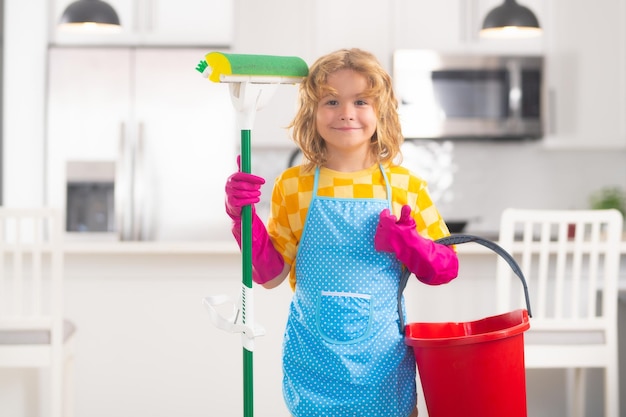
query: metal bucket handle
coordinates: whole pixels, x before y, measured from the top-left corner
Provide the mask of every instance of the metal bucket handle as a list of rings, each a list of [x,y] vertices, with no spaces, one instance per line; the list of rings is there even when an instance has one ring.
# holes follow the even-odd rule
[[[513,271],[520,279],[523,287],[528,316],[532,318],[530,301],[527,283],[523,273],[521,269],[513,257],[505,250],[494,242],[477,236],[465,234],[454,234],[434,241],[447,246],[472,242],[477,243],[490,249],[503,258],[509,265]],[[400,285],[398,293],[398,309],[400,320],[400,326],[401,332],[404,332],[405,325],[401,307],[402,295],[407,284],[410,276],[412,274],[409,270],[405,268],[400,280]]]

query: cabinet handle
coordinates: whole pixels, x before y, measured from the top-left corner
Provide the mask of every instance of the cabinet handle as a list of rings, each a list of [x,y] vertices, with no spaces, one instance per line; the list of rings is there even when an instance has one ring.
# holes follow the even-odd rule
[[[475,39],[474,28],[475,25],[477,12],[476,11],[477,8],[474,0],[466,0],[460,1],[459,16],[460,41],[465,42],[470,42]]]
[[[133,226],[133,240],[141,240],[145,239],[143,223],[144,223],[145,195],[145,154],[144,131],[144,124],[139,121],[137,136],[136,149],[134,161],[133,184],[134,217]]]
[[[553,88],[549,88],[547,97],[548,103],[547,102],[548,123],[547,130],[550,135],[556,134],[558,130],[557,123],[557,119],[556,108],[557,110],[556,101],[556,92]]]
[[[143,25],[142,26],[141,17],[141,9],[140,5],[141,1],[138,0],[133,2],[133,24],[132,28],[133,32],[139,32]]]
[[[115,220],[118,237],[121,240],[126,240],[125,227],[126,218],[125,215],[125,208],[127,204],[127,195],[125,191],[127,188],[126,157],[126,126],[124,122],[120,122],[120,126],[118,148],[117,161],[115,171],[115,186],[114,190],[115,208]]]
[[[144,32],[149,32],[154,31],[156,15],[156,4],[154,0],[137,0],[133,2],[133,10],[134,20],[133,18],[134,31],[139,33]]]
[[[150,27],[148,28],[151,32],[155,30],[156,26],[156,21],[158,14],[157,12],[158,4],[155,0],[149,0],[150,4],[150,8],[149,13],[150,11]]]
[[[519,64],[514,62],[509,62],[507,66],[510,76],[509,82],[510,82],[509,107],[510,112],[512,117],[517,120],[521,120],[522,116],[521,101],[522,81],[522,69]]]
[[[468,28],[467,21],[468,10],[467,1],[460,1],[459,14],[459,19],[458,23],[459,23],[458,27],[460,28],[460,41],[465,42],[468,40],[467,37]]]
[[[145,4],[146,26],[145,28],[147,32],[152,32],[155,26],[156,12],[156,4],[154,0],[146,0]]]

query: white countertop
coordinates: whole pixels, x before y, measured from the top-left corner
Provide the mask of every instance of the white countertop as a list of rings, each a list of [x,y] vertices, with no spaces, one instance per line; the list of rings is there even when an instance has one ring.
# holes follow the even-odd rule
[[[226,260],[231,258],[236,261],[240,255],[240,250],[234,240],[220,240],[218,241],[192,242],[135,242],[105,241],[100,242],[92,241],[70,241],[64,243],[64,254],[70,258],[119,256],[126,257],[130,255],[137,256],[155,256],[168,257],[193,256],[199,259],[208,258]],[[457,244],[457,249],[459,256],[477,256],[481,259],[485,255],[496,256],[494,251],[476,243]],[[619,289],[621,293],[626,293],[626,276],[622,272],[619,278]],[[620,243],[620,251],[622,255],[622,264],[626,264],[626,239]]]
[[[205,254],[210,255],[235,255],[239,254],[239,248],[234,241],[177,242],[162,242],[132,241],[124,242],[116,241],[104,242],[86,241],[82,242],[78,241],[72,241],[64,243],[64,253],[68,255],[75,255],[88,254],[92,255],[99,254],[105,255],[110,254],[116,254],[120,255],[125,254],[163,255],[167,254],[176,255],[201,255]]]
[[[67,241],[64,245],[64,252],[71,255],[78,254],[168,254],[176,255],[193,254],[232,255],[239,254],[239,248],[233,240],[222,240],[218,241],[176,242],[134,241],[121,242],[119,241]],[[466,243],[466,244],[457,245],[457,252],[462,255],[482,255],[495,254],[491,250],[477,243]],[[621,242],[620,251],[623,255],[626,255],[626,240]]]
[[[200,255],[204,254],[209,255],[236,255],[240,253],[240,249],[234,241],[223,241],[187,242],[176,242],[132,241],[123,242],[119,241],[108,241],[104,242],[90,241],[73,241],[64,243],[64,252],[68,255],[75,255],[88,254],[95,255],[99,254],[103,255],[114,254],[120,255],[125,254],[164,255],[168,254],[173,255]],[[488,254],[493,253],[491,250],[475,243],[469,243],[457,246],[459,253],[464,254]]]

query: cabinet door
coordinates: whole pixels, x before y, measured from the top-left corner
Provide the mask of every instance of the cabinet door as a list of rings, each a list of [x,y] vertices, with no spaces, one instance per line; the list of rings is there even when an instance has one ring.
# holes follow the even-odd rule
[[[552,0],[551,5],[551,28],[547,35],[547,70],[546,74],[549,91],[549,131],[548,144],[560,147],[608,148],[626,146],[626,130],[624,114],[626,114],[626,35],[624,28],[626,21],[626,4],[621,0],[607,0],[594,3],[592,8],[584,0]]]
[[[474,51],[480,53],[540,53],[543,44],[541,38],[530,39],[506,40],[480,39],[479,33],[483,20],[489,11],[502,4],[504,0],[393,0],[395,9],[393,15],[394,23],[391,29],[396,49],[435,49],[440,51],[465,53]],[[538,18],[541,25],[544,18],[544,0],[522,0],[521,4],[531,9]]]
[[[116,161],[117,187],[123,194],[116,208],[123,210],[124,224],[123,234],[128,238],[168,240],[188,240],[228,238],[230,220],[225,216],[223,204],[225,179],[236,169],[235,158],[239,136],[235,123],[235,113],[231,104],[228,85],[212,83],[195,71],[196,64],[204,58],[205,51],[201,49],[64,48],[51,50],[49,79],[47,177],[48,200],[53,206],[65,207],[65,168],[68,161]]]
[[[357,47],[365,49],[375,54],[386,67],[390,62],[390,57],[386,53],[389,44],[391,3],[386,1],[370,0],[317,0],[314,2],[315,8],[315,21],[314,25],[315,43],[313,54],[317,57],[337,49],[349,47]]]
[[[200,46],[204,45],[216,47],[228,46],[232,44],[234,23],[234,0],[105,0],[117,11],[122,27],[120,33],[111,34],[85,33],[70,33],[57,29],[57,23],[66,7],[75,0],[56,0],[52,9],[52,21],[50,37],[53,44],[88,45],[92,44],[117,45]]]
[[[445,0],[432,1],[424,0],[394,0],[395,6],[394,14],[395,24],[393,28],[395,45],[395,49],[430,49],[447,50],[456,49],[464,43],[470,31],[468,26],[472,16],[466,13],[468,9],[467,5],[471,1]]]
[[[141,33],[140,43],[148,44],[173,45],[177,44],[225,46],[231,45],[233,41],[234,19],[234,0],[142,0],[143,8],[136,10],[138,29]]]
[[[117,161],[120,142],[130,110],[130,51],[125,49],[51,48],[49,55],[47,122],[47,170],[46,183],[47,199],[50,205],[61,207],[65,206],[65,173],[67,161]]]

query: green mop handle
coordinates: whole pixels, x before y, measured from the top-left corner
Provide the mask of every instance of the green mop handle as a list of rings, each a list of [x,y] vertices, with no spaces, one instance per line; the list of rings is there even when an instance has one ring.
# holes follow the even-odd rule
[[[252,315],[252,311],[248,312],[246,309],[246,292],[252,290],[252,205],[245,205],[242,210],[242,298],[241,303],[242,319],[243,325],[247,324],[248,313]],[[254,412],[253,389],[253,352],[244,345],[243,350],[243,380],[244,402],[244,417],[253,417]],[[251,173],[251,130],[241,130],[241,171],[245,173]],[[242,337],[246,337],[245,333]]]
[[[238,113],[238,123],[241,129],[241,172],[251,173],[250,133],[256,111],[264,106],[279,84],[297,84],[308,74],[308,66],[302,58],[262,55],[228,54],[220,52],[210,52],[203,59],[195,69],[214,82],[228,83],[233,104]],[[242,208],[242,274],[241,315],[243,327],[247,329],[242,335],[243,348],[244,394],[244,417],[253,417],[253,361],[254,337],[261,334],[256,331],[253,314],[254,306],[252,287],[252,205],[247,205]]]

